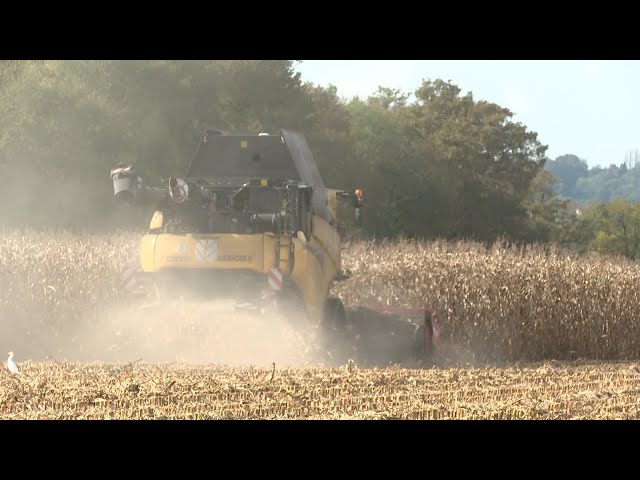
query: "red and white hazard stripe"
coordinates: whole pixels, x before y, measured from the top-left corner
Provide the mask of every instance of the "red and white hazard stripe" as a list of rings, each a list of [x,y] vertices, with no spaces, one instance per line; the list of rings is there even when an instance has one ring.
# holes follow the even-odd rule
[[[135,287],[136,283],[136,276],[143,271],[140,267],[131,267],[124,272],[122,276],[122,284],[127,290],[131,290]]]
[[[281,290],[283,287],[283,280],[282,273],[276,268],[271,268],[268,272],[268,286],[274,290]]]

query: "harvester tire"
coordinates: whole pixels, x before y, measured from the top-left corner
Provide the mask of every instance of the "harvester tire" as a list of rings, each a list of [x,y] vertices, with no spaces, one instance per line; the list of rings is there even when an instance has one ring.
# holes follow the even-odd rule
[[[342,331],[345,329],[346,321],[346,315],[344,306],[342,302],[339,298],[328,298],[325,305],[324,320],[325,327],[331,330],[338,331]]]

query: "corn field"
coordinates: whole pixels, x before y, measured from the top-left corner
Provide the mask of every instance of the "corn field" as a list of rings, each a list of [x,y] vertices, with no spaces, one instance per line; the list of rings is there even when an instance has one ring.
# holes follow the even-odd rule
[[[571,257],[565,253],[541,246],[521,248],[507,247],[499,243],[490,248],[474,243],[421,242],[399,240],[379,243],[367,242],[356,243],[343,250],[343,267],[352,271],[351,280],[335,284],[333,293],[341,297],[347,306],[369,305],[428,306],[434,311],[442,328],[444,344],[465,349],[478,361],[530,361],[582,359],[627,360],[640,358],[640,294],[640,267],[626,259],[597,256]],[[131,301],[122,285],[122,273],[128,266],[137,265],[140,234],[124,232],[102,235],[61,231],[27,230],[0,231],[0,331],[2,346],[10,350],[8,339],[19,339],[26,345],[21,357],[30,358],[44,352],[60,358],[60,352],[51,347],[70,337],[78,326],[89,328],[103,317],[110,306],[126,304]]]
[[[347,306],[370,305],[429,306],[441,322],[443,347],[431,364],[365,369],[351,363],[340,368],[323,368],[307,364],[302,368],[280,367],[287,362],[280,358],[271,368],[248,366],[184,365],[210,363],[183,355],[168,363],[148,357],[135,359],[141,344],[124,327],[139,324],[143,315],[137,311],[115,323],[113,311],[134,303],[122,285],[122,271],[137,263],[140,234],[123,232],[108,235],[15,229],[0,231],[0,349],[15,350],[20,374],[0,373],[0,418],[100,418],[343,418],[464,419],[639,418],[636,399],[640,368],[629,360],[638,360],[640,351],[637,322],[640,312],[637,289],[640,272],[636,264],[623,259],[598,256],[572,257],[548,247],[514,248],[498,243],[489,248],[473,243],[395,241],[354,243],[343,251],[343,267],[352,271],[352,279],[336,284],[333,293],[341,297]],[[197,315],[176,308],[144,325],[141,337],[163,337],[153,345],[163,351],[170,346],[163,339],[177,333],[167,327],[178,323],[180,332],[191,331],[202,344],[210,340],[196,329]],[[114,346],[129,344],[116,363],[101,363],[104,351],[85,345],[81,363],[65,359],[82,329],[94,332],[94,337]],[[255,335],[251,351],[264,344],[279,345],[277,339]],[[227,342],[234,331],[222,331],[222,342]],[[480,362],[493,366],[472,369]],[[182,344],[183,353],[195,346]],[[506,368],[494,367],[506,361]]]
[[[24,345],[22,352],[24,359],[41,352],[53,353],[54,347],[73,329],[81,324],[90,325],[98,319],[104,309],[115,303],[126,301],[125,294],[122,284],[122,267],[137,264],[139,236],[129,233],[116,233],[106,236],[95,234],[48,230],[44,231],[12,229],[0,231],[0,344],[7,350],[17,344]]]

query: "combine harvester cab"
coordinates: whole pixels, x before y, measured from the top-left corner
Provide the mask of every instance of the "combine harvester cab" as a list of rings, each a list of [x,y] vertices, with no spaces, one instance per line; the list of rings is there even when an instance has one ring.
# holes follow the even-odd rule
[[[140,266],[127,271],[123,280],[131,288],[143,285],[157,297],[176,296],[230,300],[236,308],[251,308],[261,312],[267,307],[286,305],[296,317],[304,316],[315,326],[360,344],[358,351],[374,344],[374,337],[363,319],[368,316],[373,324],[379,315],[394,313],[369,310],[346,311],[340,299],[328,297],[333,282],[348,279],[341,267],[341,241],[338,225],[337,205],[351,194],[325,187],[312,154],[303,135],[286,129],[279,134],[238,135],[209,130],[204,134],[183,178],[170,178],[165,188],[147,187],[132,166],[121,164],[111,171],[115,197],[133,205],[148,205],[154,207],[149,229],[141,240]],[[416,344],[408,342],[407,350]]]

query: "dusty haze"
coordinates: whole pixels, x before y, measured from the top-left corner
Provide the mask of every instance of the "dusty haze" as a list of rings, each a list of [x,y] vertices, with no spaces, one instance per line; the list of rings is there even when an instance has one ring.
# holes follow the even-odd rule
[[[181,363],[270,366],[274,361],[277,365],[302,366],[320,360],[313,330],[305,329],[302,318],[297,328],[279,314],[234,311],[232,302],[217,301],[195,302],[173,301],[145,306],[113,307],[102,312],[95,324],[81,326],[70,332],[71,340],[64,350],[65,357],[71,361],[99,361],[128,362],[142,359],[146,362],[177,362]]]

